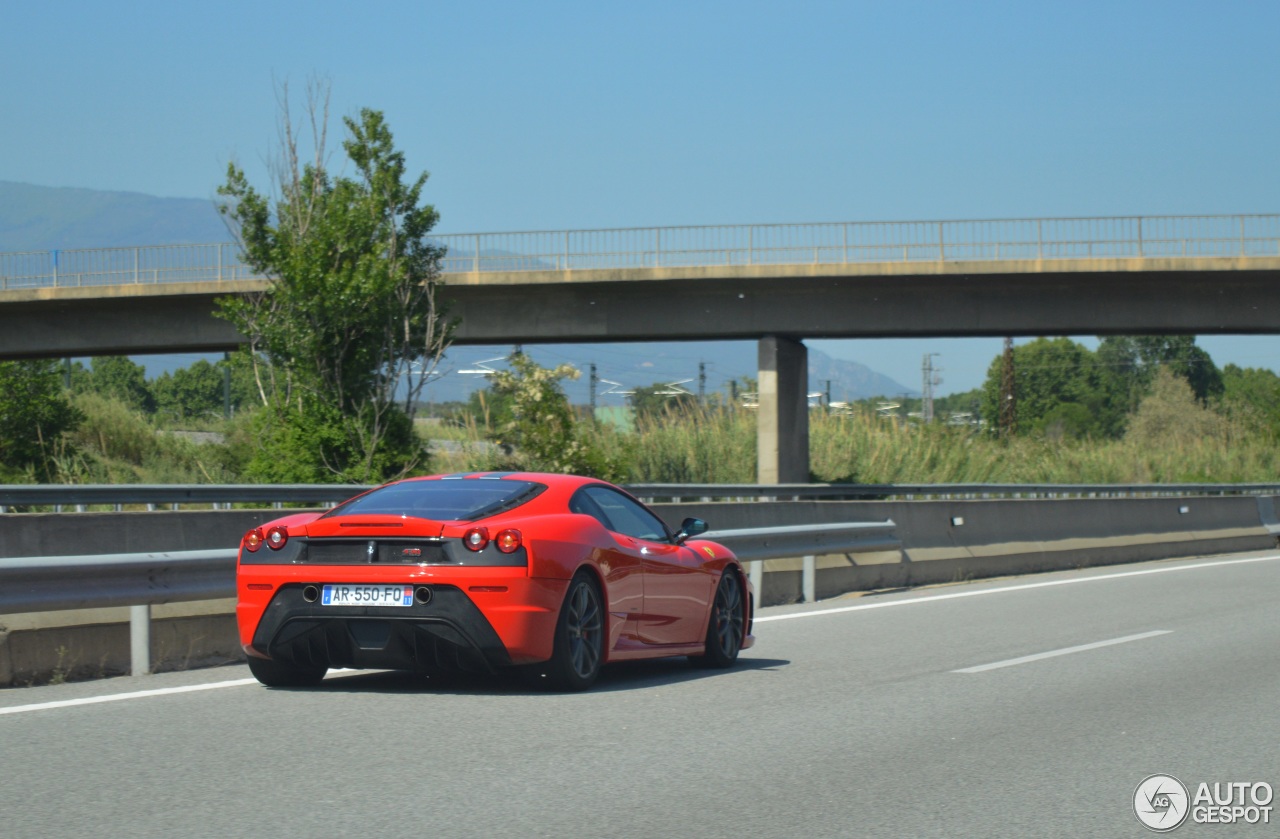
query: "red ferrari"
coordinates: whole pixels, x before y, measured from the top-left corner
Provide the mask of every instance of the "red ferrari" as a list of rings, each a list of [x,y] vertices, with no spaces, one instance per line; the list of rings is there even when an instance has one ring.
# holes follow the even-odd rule
[[[727,667],[752,643],[753,593],[740,563],[725,546],[694,538],[708,530],[705,521],[689,518],[675,533],[647,507],[616,486],[595,479],[555,474],[489,472],[413,478],[378,487],[324,512],[290,515],[250,531],[242,538],[237,569],[237,623],[252,674],[266,686],[297,686],[318,683],[329,668],[382,668],[426,671],[522,669],[540,683],[559,690],[582,690],[594,683],[604,663],[682,655],[705,667]]]

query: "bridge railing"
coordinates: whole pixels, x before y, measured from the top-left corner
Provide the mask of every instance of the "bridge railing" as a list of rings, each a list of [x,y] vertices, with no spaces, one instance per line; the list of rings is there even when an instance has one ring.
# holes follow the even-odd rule
[[[446,274],[677,267],[1083,259],[1100,258],[1280,257],[1280,215],[1207,215],[1203,216],[1130,216],[1120,217],[692,226],[439,235],[433,240],[447,248],[442,268]],[[237,245],[224,243],[12,253],[0,253],[0,289],[120,285],[180,282],[222,282],[255,278],[255,272],[241,263]]]

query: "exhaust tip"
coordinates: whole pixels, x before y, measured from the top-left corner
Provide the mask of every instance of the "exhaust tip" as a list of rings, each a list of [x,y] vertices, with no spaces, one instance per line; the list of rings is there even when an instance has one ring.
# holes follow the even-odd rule
[[[416,602],[421,605],[426,605],[430,603],[433,596],[433,591],[428,587],[424,586],[420,586],[415,589],[414,596]]]
[[[315,603],[319,598],[319,589],[313,585],[308,585],[303,588],[302,595],[304,600],[308,603]]]

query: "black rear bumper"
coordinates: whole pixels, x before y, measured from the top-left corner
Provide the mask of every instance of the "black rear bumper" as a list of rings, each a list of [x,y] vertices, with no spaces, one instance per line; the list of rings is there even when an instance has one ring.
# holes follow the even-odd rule
[[[282,586],[267,607],[253,637],[252,648],[278,661],[300,665],[322,665],[329,668],[398,669],[434,672],[457,670],[492,672],[512,664],[506,648],[479,608],[457,586],[430,585],[433,596],[428,604],[415,603],[409,607],[331,607],[305,601],[301,583]]]

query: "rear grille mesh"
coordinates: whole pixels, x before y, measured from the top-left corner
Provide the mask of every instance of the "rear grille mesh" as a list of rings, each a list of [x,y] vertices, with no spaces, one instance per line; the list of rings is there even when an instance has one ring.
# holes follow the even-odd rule
[[[357,565],[364,564],[427,564],[448,562],[442,541],[437,539],[397,539],[393,540],[367,539],[342,539],[324,540],[320,539],[307,541],[301,561],[309,563]]]

